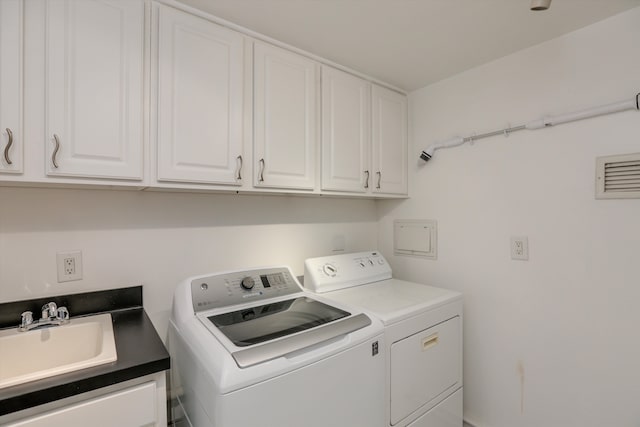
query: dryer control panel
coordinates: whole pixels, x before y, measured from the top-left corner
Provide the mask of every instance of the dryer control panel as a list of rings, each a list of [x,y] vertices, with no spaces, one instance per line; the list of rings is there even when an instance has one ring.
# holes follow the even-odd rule
[[[391,279],[392,273],[390,266],[382,255],[376,251],[372,251],[313,258],[305,260],[304,283],[305,287],[317,293],[327,292],[384,280]]]
[[[191,293],[194,312],[246,303],[301,292],[302,289],[287,267],[276,267],[223,273],[195,278],[191,280]]]

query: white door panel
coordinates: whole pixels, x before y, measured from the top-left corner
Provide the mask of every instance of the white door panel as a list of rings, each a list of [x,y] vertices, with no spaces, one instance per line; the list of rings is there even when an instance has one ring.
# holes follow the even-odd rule
[[[143,171],[143,58],[144,36],[144,2],[128,0],[48,0],[46,12],[47,36],[46,56],[47,72],[46,99],[46,129],[47,171],[49,175],[91,177],[142,180]]]
[[[158,7],[159,19],[158,42],[159,47],[158,68],[158,115],[157,124],[158,180],[240,185],[243,127],[243,36],[204,19],[167,7]]]

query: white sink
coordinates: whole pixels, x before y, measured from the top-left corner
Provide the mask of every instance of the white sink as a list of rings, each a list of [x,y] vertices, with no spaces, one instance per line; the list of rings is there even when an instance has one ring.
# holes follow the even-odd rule
[[[116,361],[117,357],[114,338],[111,314],[101,314],[92,316],[77,318],[72,318],[68,324],[23,332],[18,332],[17,327],[6,330],[0,330],[0,389],[6,387]]]

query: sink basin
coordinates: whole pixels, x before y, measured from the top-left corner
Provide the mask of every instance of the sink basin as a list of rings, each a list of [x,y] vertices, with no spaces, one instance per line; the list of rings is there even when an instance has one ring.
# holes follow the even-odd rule
[[[72,319],[68,324],[31,330],[27,332],[18,332],[17,327],[6,330],[0,330],[0,389],[6,387],[112,362],[117,360],[111,316],[109,313]]]

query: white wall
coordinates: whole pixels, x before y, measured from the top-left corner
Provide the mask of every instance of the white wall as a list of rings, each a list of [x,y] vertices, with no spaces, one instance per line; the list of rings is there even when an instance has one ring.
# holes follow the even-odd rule
[[[144,305],[160,334],[164,339],[174,289],[179,281],[190,276],[220,271],[267,265],[290,265],[295,275],[302,275],[304,258],[331,254],[335,237],[344,236],[345,251],[357,251],[375,248],[377,243],[377,221],[374,201],[302,197],[217,195],[213,194],[157,193],[126,191],[7,188],[0,188],[0,302],[144,284]],[[56,252],[82,249],[84,276],[82,281],[57,283],[56,268]]]
[[[634,111],[536,131],[527,131],[438,152],[427,165],[418,160],[419,152],[434,141],[490,131],[540,118],[546,114],[560,114],[636,97],[640,83],[640,7],[629,12],[543,44],[474,69],[410,94],[412,140],[410,182],[411,200],[379,202],[381,252],[389,257],[397,277],[458,289],[465,294],[464,382],[465,417],[478,427],[620,427],[640,424],[640,200],[594,200],[594,169],[596,156],[640,151],[640,113]],[[432,261],[392,256],[392,220],[420,218],[438,220],[438,260]],[[510,236],[528,235],[530,254],[529,262],[510,260]]]

